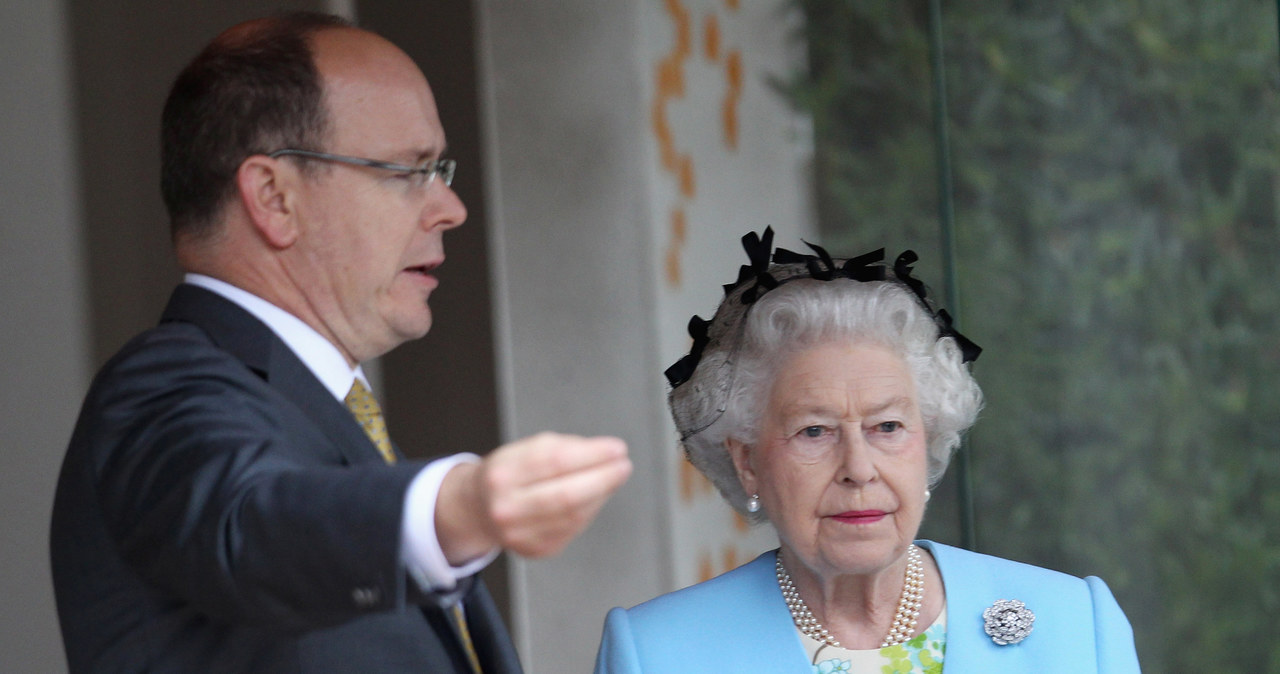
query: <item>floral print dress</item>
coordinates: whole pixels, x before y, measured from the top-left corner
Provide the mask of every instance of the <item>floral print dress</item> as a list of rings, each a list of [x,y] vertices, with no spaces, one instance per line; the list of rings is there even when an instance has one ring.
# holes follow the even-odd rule
[[[944,607],[937,620],[922,632],[903,644],[881,648],[865,650],[852,650],[833,647],[805,635],[797,630],[812,665],[814,674],[941,674],[946,643],[946,612]]]

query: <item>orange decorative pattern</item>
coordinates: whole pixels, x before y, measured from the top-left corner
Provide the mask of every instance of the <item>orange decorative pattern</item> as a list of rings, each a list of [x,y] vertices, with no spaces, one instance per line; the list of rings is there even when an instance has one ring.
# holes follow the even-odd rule
[[[720,47],[720,32],[717,18],[715,14],[708,14],[704,20],[704,54],[707,61],[714,62],[719,61]]]
[[[727,56],[725,66],[726,85],[727,89],[722,105],[722,125],[725,145],[731,151],[736,150],[738,143],[738,107],[742,97],[742,61],[741,52],[735,49],[730,51]]]
[[[710,481],[687,460],[681,460],[680,465],[680,492],[683,503],[691,503],[697,498],[715,494],[715,490]]]
[[[697,191],[695,164],[691,155],[678,149],[668,113],[670,102],[686,96],[685,66],[692,53],[692,22],[688,8],[679,0],[664,0],[663,6],[671,21],[674,39],[671,51],[662,57],[655,67],[656,94],[650,112],[653,132],[658,142],[660,160],[663,169],[675,177],[681,198],[686,202],[695,199]],[[730,151],[737,151],[739,135],[739,107],[742,97],[743,71],[741,51],[734,49],[725,52],[719,19],[714,11],[704,16],[702,24],[702,50],[706,60],[720,67],[724,75],[725,93],[720,105],[720,123],[724,146]],[[666,279],[671,286],[678,287],[682,279],[680,266],[685,236],[675,236],[674,228],[665,256]],[[739,2],[732,1],[725,4],[729,12],[737,12]],[[682,203],[676,210],[681,213],[680,226],[685,226]]]
[[[697,582],[703,582],[712,578],[718,575],[708,554],[704,552],[700,557],[698,571]]]
[[[668,247],[665,262],[665,272],[668,283],[673,286],[679,286],[682,280],[679,259],[679,249],[683,247],[686,234],[686,223],[684,211],[677,207],[671,214],[671,221],[672,245]]]
[[[679,0],[665,0],[664,7],[672,19],[675,32],[675,41],[672,51],[658,63],[656,68],[657,94],[653,103],[652,120],[654,133],[658,140],[660,156],[663,167],[670,172],[678,174],[682,163],[691,162],[687,155],[683,156],[677,151],[667,115],[667,105],[670,99],[683,97],[685,93],[684,64],[691,52],[691,31],[688,11],[682,6]]]
[[[703,582],[736,568],[747,561],[740,558],[738,549],[733,544],[727,544],[722,547],[720,554],[720,563],[716,564],[711,553],[705,551],[699,554],[697,577],[697,582]]]
[[[676,128],[687,134],[688,122],[713,123],[719,127],[720,148],[730,153],[737,152],[741,135],[740,110],[744,92],[744,56],[729,37],[734,13],[740,11],[740,0],[663,0],[662,8],[670,23],[671,47],[653,64],[654,94],[650,110],[650,123],[657,145],[660,168],[675,189],[667,208],[668,235],[663,258],[664,276],[669,287],[679,288],[683,282],[682,259],[693,227],[694,201],[698,194],[697,163],[705,164],[708,159],[718,159],[714,137],[695,139],[695,151],[680,148]],[[724,515],[696,515],[714,520],[698,523],[715,528],[717,535],[690,541],[698,581],[706,580],[738,566],[744,561],[741,539],[751,528],[747,520],[729,508],[723,508]],[[680,460],[677,481],[678,510],[690,513],[701,512],[708,499],[720,499],[715,487],[688,461]],[[694,157],[693,151],[712,155],[707,159]],[[686,119],[686,115],[696,115],[698,119]],[[695,50],[702,58],[694,59]]]
[[[730,545],[726,545],[723,550],[723,559],[722,572],[736,568],[740,565],[738,558],[737,547]]]

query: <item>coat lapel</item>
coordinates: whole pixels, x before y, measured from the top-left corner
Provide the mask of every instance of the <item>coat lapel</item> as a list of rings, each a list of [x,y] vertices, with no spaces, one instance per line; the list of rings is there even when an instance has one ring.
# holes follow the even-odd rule
[[[475,587],[469,592],[464,604],[468,618],[468,627],[483,670],[485,674],[521,674],[523,670],[514,647],[491,596],[482,582],[476,582]]]
[[[947,602],[947,641],[943,672],[1000,671],[1031,671],[1059,674],[1086,674],[1097,671],[1097,648],[1093,641],[1094,622],[1088,593],[1082,580],[926,541],[917,541],[918,545],[931,551],[943,575]],[[1021,643],[997,646],[985,632],[982,612],[1000,599],[1021,599],[1036,615],[1036,622],[1030,635]]]
[[[378,450],[343,404],[337,400],[269,327],[235,303],[209,290],[188,284],[182,284],[176,288],[163,315],[162,322],[177,321],[191,323],[203,329],[215,343],[241,361],[296,407],[327,437],[332,439],[344,462],[348,464],[382,460]]]
[[[729,610],[733,616],[725,616],[724,624],[733,626],[735,633],[723,635],[721,639],[734,643],[741,652],[734,659],[738,661],[763,664],[768,662],[767,671],[794,674],[812,674],[813,670],[785,602],[778,587],[775,569],[777,550],[762,553],[751,562],[721,577],[727,580],[733,579],[732,600],[717,610]],[[751,606],[762,606],[762,610],[744,610]]]

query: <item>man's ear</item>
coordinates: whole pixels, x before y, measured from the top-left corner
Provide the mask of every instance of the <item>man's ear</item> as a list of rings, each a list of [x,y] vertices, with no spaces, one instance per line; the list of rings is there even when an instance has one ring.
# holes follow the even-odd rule
[[[296,169],[283,161],[260,155],[253,155],[243,161],[238,168],[236,178],[238,196],[256,230],[266,243],[276,249],[287,249],[297,240],[299,233],[296,205],[297,192],[293,189],[301,177]]]
[[[726,438],[725,446],[732,459],[741,484],[748,495],[757,494],[757,476],[751,464],[751,457],[750,446],[743,443],[733,438]]]

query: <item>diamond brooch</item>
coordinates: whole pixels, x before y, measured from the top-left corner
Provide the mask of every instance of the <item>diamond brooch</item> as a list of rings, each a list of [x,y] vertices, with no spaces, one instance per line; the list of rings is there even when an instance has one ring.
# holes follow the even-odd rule
[[[1022,601],[1001,599],[983,611],[984,628],[995,644],[1002,646],[1016,644],[1022,641],[1032,632],[1035,616],[1033,612],[1026,608]]]

